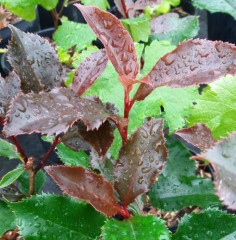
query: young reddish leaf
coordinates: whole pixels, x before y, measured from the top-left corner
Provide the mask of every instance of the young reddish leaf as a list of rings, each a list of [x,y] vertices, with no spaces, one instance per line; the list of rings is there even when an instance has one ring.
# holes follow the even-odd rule
[[[128,77],[135,78],[138,73],[138,65],[137,58],[133,42],[131,37],[128,32],[123,26],[119,20],[113,15],[105,11],[100,10],[99,8],[93,7],[86,7],[79,4],[74,4],[81,12],[89,25],[101,41],[106,49],[107,53],[109,59],[112,63],[119,75],[127,75]]]
[[[102,123],[109,119],[122,126],[123,120],[117,116],[111,114],[102,106],[91,100],[81,98],[74,93],[71,89],[63,88],[55,88],[50,92],[31,93],[25,94],[19,94],[14,100],[8,112],[6,122],[4,127],[4,131],[7,136],[23,134],[29,134],[34,132],[38,132],[49,135],[55,134],[57,135],[68,130],[68,128],[74,124],[78,120],[82,120],[87,127],[87,130],[92,130],[99,127]]]
[[[113,133],[113,129],[109,122],[107,120],[105,123],[101,125],[98,129],[90,130],[92,131],[87,131],[85,126],[80,124],[76,124],[75,128],[74,126],[63,136],[62,140],[68,147],[72,146],[72,149],[79,150],[86,150],[91,149],[91,147],[97,152],[99,157],[103,157],[106,154],[112,143],[114,138]],[[82,143],[85,141],[86,143]],[[87,142],[89,146],[86,144]]]
[[[108,59],[107,56],[105,49],[102,49],[92,54],[88,57],[80,64],[75,73],[75,74],[71,88],[80,96],[88,89],[101,74],[105,68],[107,64]]]
[[[236,133],[232,133],[228,138],[225,138],[217,142],[212,148],[201,154],[197,156],[201,159],[206,159],[210,161],[213,165],[216,172],[216,176],[215,185],[216,189],[221,200],[223,200],[224,204],[228,206],[229,208],[236,209],[236,180],[235,182],[236,176],[236,159],[235,155],[236,149]]]
[[[160,5],[162,0],[137,0],[134,5],[134,9],[137,10],[143,10],[145,7],[150,6],[152,7],[158,5],[159,3]]]
[[[132,0],[114,0],[114,2],[117,8],[121,14],[124,18],[131,17],[132,17],[133,13],[133,9],[134,3]]]
[[[115,188],[119,194],[122,202],[124,206],[128,206],[132,202],[134,201],[137,196],[148,191],[149,189],[156,180],[164,165],[167,157],[167,151],[165,145],[165,141],[163,133],[163,126],[164,124],[163,119],[156,119],[148,122],[136,131],[122,148],[119,154],[119,159],[117,162],[114,173],[115,179]]]
[[[206,40],[195,39],[186,41],[178,45],[176,49],[162,57],[156,64],[148,75],[149,75],[154,87],[151,87],[145,84],[141,84],[134,98],[136,100],[142,100],[155,88],[165,85],[176,88],[189,86],[202,83],[208,83],[217,79],[221,76],[227,74],[236,74],[236,46],[232,44],[216,41],[215,42]]]
[[[185,128],[177,131],[174,133],[186,142],[196,147],[202,151],[203,151],[210,148],[214,145],[215,141],[212,134],[210,129],[204,124],[203,123],[199,123],[189,128]]]
[[[51,46],[48,41],[41,37],[37,35],[29,33],[25,33],[18,29],[13,26],[10,26],[13,36],[8,49],[8,59],[11,64],[14,68],[19,76],[21,80],[21,87],[23,92],[27,93],[31,91],[38,92],[44,89],[49,90],[53,88],[61,85],[65,78],[64,71],[55,51]]]
[[[16,74],[17,73],[13,72],[5,79],[3,79],[0,75],[0,117],[5,117],[7,111],[8,105],[9,107],[10,102],[14,96],[21,92],[20,85],[20,80]]]
[[[84,200],[91,204],[95,209],[107,216],[111,216],[117,213],[121,209],[117,202],[114,195],[114,190],[112,185],[100,175],[96,174],[89,170],[85,169],[81,167],[55,166],[49,166],[45,168],[46,172],[51,176],[64,193],[70,196],[75,198]]]

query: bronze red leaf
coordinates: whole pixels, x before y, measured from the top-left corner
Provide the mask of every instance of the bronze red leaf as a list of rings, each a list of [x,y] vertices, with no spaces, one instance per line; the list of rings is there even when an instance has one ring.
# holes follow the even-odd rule
[[[106,180],[102,176],[82,167],[55,166],[48,166],[44,168],[46,171],[53,179],[65,194],[66,194],[77,199],[84,200],[89,203],[98,211],[106,215],[107,216],[111,216],[116,214],[120,209],[120,207],[115,199],[113,186]]]
[[[114,172],[115,182],[114,186],[117,191],[124,206],[128,206],[132,202],[134,201],[137,196],[144,193],[148,191],[152,185],[156,180],[166,162],[167,155],[167,151],[165,145],[165,141],[163,133],[163,127],[164,123],[163,119],[158,119],[149,121],[141,127],[135,132],[121,149],[119,154],[119,158],[116,165]]]

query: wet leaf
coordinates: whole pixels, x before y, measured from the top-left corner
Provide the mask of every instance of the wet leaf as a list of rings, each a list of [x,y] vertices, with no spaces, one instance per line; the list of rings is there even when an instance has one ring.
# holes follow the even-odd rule
[[[64,71],[56,53],[47,40],[37,35],[23,32],[13,26],[10,26],[12,33],[12,39],[8,48],[8,59],[11,64],[14,68],[21,80],[21,88],[23,92],[27,93],[31,91],[38,92],[44,89],[49,90],[53,88],[61,85],[65,78]]]
[[[100,9],[107,10],[109,7],[109,2],[106,0],[95,0],[97,1],[91,0],[82,0],[81,2],[86,6],[93,5],[100,8]]]
[[[189,126],[193,125],[197,123],[201,122],[211,129],[214,138],[218,139],[223,136],[227,136],[229,132],[236,131],[236,122],[235,118],[236,112],[236,94],[235,96],[236,88],[236,76],[226,76],[214,82],[209,84],[209,87],[205,88],[202,93],[199,97],[195,99],[196,105],[194,105],[193,109],[190,116],[188,118]]]
[[[49,0],[45,1],[41,0],[19,0],[21,1],[15,0],[1,0],[1,3],[11,12],[19,16],[25,20],[29,21],[33,21],[36,17],[36,9],[37,5],[41,5],[43,7],[47,10],[51,10],[57,6],[58,0]]]
[[[159,209],[166,211],[175,211],[180,210],[186,207],[193,206],[198,206],[202,208],[206,208],[210,206],[219,206],[220,202],[217,196],[216,196],[214,187],[211,179],[203,178],[196,175],[196,167],[195,162],[189,159],[191,155],[189,151],[179,142],[176,139],[168,137],[167,140],[168,158],[166,166],[162,174],[158,178],[158,180],[153,186],[149,192],[150,201],[151,205]]]
[[[137,100],[142,100],[155,88],[165,85],[176,88],[180,88],[198,84],[211,82],[228,73],[231,74],[236,74],[236,67],[235,63],[236,53],[236,46],[232,44],[214,41],[195,39],[186,41],[178,45],[176,49],[162,57],[156,64],[148,75],[153,84],[153,87],[142,83],[134,98]]]
[[[29,171],[25,171],[17,180],[18,184],[19,183],[18,187],[21,192],[22,193],[26,195],[30,194],[29,193]],[[41,169],[40,172],[39,170],[35,176],[34,181],[34,194],[37,194],[41,192],[46,180],[46,175]]]
[[[225,138],[217,142],[213,147],[209,149],[205,152],[200,155],[205,159],[209,160],[214,166],[216,171],[216,175],[215,186],[218,194],[221,200],[223,200],[224,204],[228,206],[229,208],[236,209],[236,184],[235,180],[236,176],[236,159],[235,155],[236,149],[236,133],[232,133],[228,138]]]
[[[14,182],[16,180],[23,174],[25,170],[23,169],[23,165],[19,165],[18,167],[11,171],[10,171],[1,178],[0,184],[0,188],[3,188],[8,186]]]
[[[208,149],[214,145],[215,141],[209,128],[205,125],[201,123],[199,123],[189,128],[184,128],[179,130],[175,132],[175,135],[179,136],[182,139],[187,143],[194,146],[195,147],[202,151]]]
[[[107,56],[105,49],[103,49],[92,54],[83,61],[80,64],[75,73],[73,81],[71,88],[80,96],[87,90],[102,73],[106,67],[108,59]]]
[[[112,185],[100,175],[96,174],[89,170],[85,169],[81,167],[53,166],[49,166],[45,168],[46,171],[53,179],[65,194],[78,199],[84,200],[93,205],[96,210],[106,215],[107,216],[111,216],[115,214],[119,211],[120,207],[115,199],[114,192]]]
[[[184,240],[182,239],[200,240],[198,239],[206,240],[210,239],[225,240],[235,239],[236,231],[236,219],[235,215],[231,215],[219,210],[215,209],[208,209],[203,212],[199,213],[194,213],[190,215],[185,215],[181,220],[178,228],[176,233],[172,237],[173,240]],[[228,223],[223,225],[225,226],[222,227],[222,223]]]
[[[123,221],[118,221],[114,219],[111,219],[106,222],[103,228],[102,236],[104,240],[121,240],[119,239],[126,240],[143,240],[141,239],[156,240],[158,239],[163,240],[170,240],[169,231],[165,225],[164,221],[154,216],[144,216],[138,215]]]
[[[139,68],[138,65],[137,58],[134,45],[131,37],[127,31],[123,26],[119,20],[113,15],[107,12],[103,11],[98,8],[94,7],[85,7],[81,5],[77,4],[75,5],[79,8],[87,22],[103,44],[106,50],[109,59],[112,63],[119,75],[126,75],[129,77],[134,78],[137,76]]]
[[[9,158],[10,159],[18,159],[22,160],[22,159],[21,155],[17,152],[17,148],[12,144],[8,142],[7,141],[0,138],[0,156]]]
[[[133,17],[133,7],[134,3],[133,0],[114,0],[114,2],[117,8],[121,14],[124,18],[131,17]],[[124,9],[124,5],[121,3],[123,2],[125,3],[125,7]]]
[[[5,202],[1,201],[0,202],[0,223],[1,221],[0,228],[0,237],[7,231],[11,229],[15,229],[16,228],[15,217],[13,213],[10,209]]]
[[[95,35],[87,25],[87,24],[82,23],[78,23],[71,21],[70,21],[65,18],[61,18],[60,21],[61,19],[62,24],[58,26],[58,28],[54,34],[53,35],[53,39],[56,43],[58,47],[67,50],[72,47],[75,46],[77,51],[80,51],[84,49],[88,46],[96,39]]]
[[[162,0],[137,0],[134,5],[134,9],[137,10],[142,10],[146,7],[149,6],[153,7],[157,5],[161,4]]]
[[[184,40],[189,39],[196,36],[199,30],[199,21],[197,16],[189,16],[181,18],[179,18],[179,14],[175,13],[167,13],[169,14],[164,14],[155,18],[154,18],[150,21],[151,27],[151,39],[164,40],[169,40],[174,45],[176,45]]]
[[[218,12],[222,12],[228,14],[229,14],[236,19],[236,2],[233,0],[217,0],[213,2],[212,1],[198,0],[193,0],[193,5],[197,8],[206,10],[212,13]]]
[[[47,195],[39,195],[14,203],[9,203],[10,208],[14,211],[17,219],[17,224],[20,230],[20,234],[25,240],[36,239],[41,239],[62,240],[69,239],[92,240],[97,239],[101,232],[101,227],[103,226],[105,219],[102,215],[96,212],[92,207],[88,205],[65,196],[59,196]]]
[[[21,92],[20,85],[20,80],[18,76],[17,76],[15,72],[11,72],[9,76],[5,79],[4,80],[1,76],[0,79],[0,117],[5,117],[6,113],[11,101],[17,94]]]
[[[156,178],[160,173],[165,163],[167,156],[167,152],[165,146],[165,140],[163,134],[163,119],[156,119],[148,122],[137,130],[127,141],[125,145],[121,149],[119,154],[119,158],[116,165],[114,172],[115,182],[114,186],[117,191],[124,206],[128,206],[132,202],[134,201],[137,196],[146,192],[147,192],[154,182],[155,182]]]
[[[30,93],[23,95],[24,94],[19,95],[15,98],[7,117],[7,121],[4,127],[4,131],[6,135],[11,136],[9,135],[29,134],[34,132],[38,132],[49,135],[55,134],[57,135],[68,130],[68,128],[78,120],[82,120],[87,127],[87,130],[92,130],[98,128],[104,122],[109,119],[117,121],[122,125],[124,123],[122,119],[108,113],[104,107],[94,101],[78,97],[72,90],[64,88],[55,88],[50,92]]]

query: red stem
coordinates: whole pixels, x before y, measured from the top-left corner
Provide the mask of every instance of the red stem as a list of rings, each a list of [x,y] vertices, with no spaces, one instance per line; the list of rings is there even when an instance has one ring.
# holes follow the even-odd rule
[[[19,142],[16,136],[12,136],[11,138],[15,146],[16,146],[17,150],[20,154],[23,159],[24,163],[26,164],[28,162],[28,158]]]
[[[131,216],[129,212],[127,207],[125,206],[121,207],[121,208],[119,212],[120,216],[121,214],[123,218],[126,219],[130,218]]]
[[[35,174],[41,169],[51,154],[54,150],[57,145],[58,144],[60,143],[59,136],[56,136],[54,139],[54,140],[51,146],[48,151],[44,156],[43,158],[38,165],[34,170]]]
[[[128,14],[125,2],[125,0],[121,0],[121,2],[125,15],[126,18],[128,18]]]

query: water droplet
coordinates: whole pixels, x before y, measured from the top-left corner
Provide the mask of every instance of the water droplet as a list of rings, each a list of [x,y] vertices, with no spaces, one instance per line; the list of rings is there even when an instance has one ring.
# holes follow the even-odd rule
[[[152,168],[150,167],[145,167],[141,169],[142,174],[143,173],[147,173],[150,172]]]
[[[143,176],[138,178],[138,183],[141,184],[144,182],[144,177]]]

